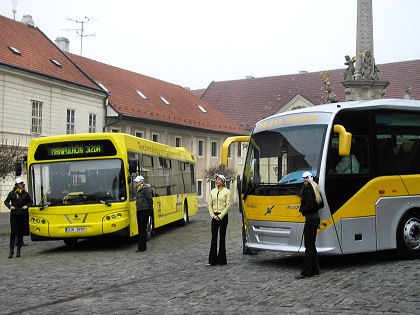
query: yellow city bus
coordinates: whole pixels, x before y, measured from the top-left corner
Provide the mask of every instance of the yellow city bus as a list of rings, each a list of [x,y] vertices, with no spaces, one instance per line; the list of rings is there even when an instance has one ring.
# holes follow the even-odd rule
[[[69,246],[75,247],[77,240],[96,236],[107,235],[136,236],[138,232],[136,209],[136,187],[133,179],[138,175],[145,177],[145,183],[151,186],[154,204],[153,215],[149,219],[148,228],[148,238],[156,228],[177,221],[184,226],[198,209],[195,181],[195,156],[183,147],[173,147],[121,133],[96,133],[94,134],[76,134],[38,138],[30,141],[28,152],[28,189],[35,205],[29,209],[31,239],[35,241],[62,239]]]
[[[233,137],[226,139],[222,151],[222,164],[227,165],[227,150],[231,142],[248,142],[248,150],[242,178],[238,185],[241,198],[240,207],[243,217],[243,250],[245,254],[251,250],[267,250],[291,252],[304,252],[302,237],[304,218],[299,211],[303,172],[310,170],[321,188],[324,206],[319,212],[321,220],[316,241],[318,252],[326,254],[344,254],[396,249],[404,256],[418,256],[420,252],[420,101],[387,99],[321,105],[277,114],[257,122],[249,137]]]

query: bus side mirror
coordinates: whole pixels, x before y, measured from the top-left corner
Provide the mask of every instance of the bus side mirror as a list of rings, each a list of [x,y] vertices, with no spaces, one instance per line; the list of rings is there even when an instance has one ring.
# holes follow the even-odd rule
[[[20,161],[17,161],[15,165],[15,174],[16,178],[17,176],[21,176],[22,172],[22,165]]]
[[[130,160],[128,161],[129,167],[129,172],[130,174],[135,173],[136,173],[137,167],[137,160]]]
[[[339,155],[342,156],[349,156],[350,154],[352,135],[352,134],[346,131],[346,129],[341,125],[336,124],[338,125],[334,125],[334,132],[339,134]]]
[[[232,142],[249,142],[250,138],[250,136],[236,136],[234,137],[228,137],[224,142],[222,146],[221,159],[221,163],[223,166],[227,166],[228,162],[228,151],[229,147]]]

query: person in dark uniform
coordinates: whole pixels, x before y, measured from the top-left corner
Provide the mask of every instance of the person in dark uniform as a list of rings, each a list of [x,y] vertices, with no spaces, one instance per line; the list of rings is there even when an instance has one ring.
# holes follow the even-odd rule
[[[12,258],[14,254],[14,250],[16,239],[17,237],[17,250],[16,257],[20,257],[20,253],[24,235],[29,235],[28,212],[28,207],[32,205],[32,201],[28,193],[24,188],[24,183],[21,178],[17,178],[16,183],[14,188],[8,195],[4,202],[4,203],[10,210],[10,223],[11,227],[10,240],[10,249],[8,258]]]
[[[296,275],[295,279],[302,279],[306,277],[311,277],[315,275],[319,275],[319,268],[317,252],[315,243],[316,241],[317,230],[320,223],[320,219],[318,211],[323,205],[320,189],[316,182],[313,179],[312,173],[307,171],[302,174],[303,185],[301,193],[301,202],[300,211],[305,218],[305,223],[303,232],[305,251],[304,261],[302,270],[300,274]]]
[[[136,184],[137,188],[136,198],[137,218],[139,233],[139,240],[138,247],[136,252],[142,252],[146,251],[147,247],[146,243],[147,237],[147,233],[146,229],[149,216],[153,215],[153,204],[152,193],[150,187],[144,183],[144,176],[138,176],[133,180]]]

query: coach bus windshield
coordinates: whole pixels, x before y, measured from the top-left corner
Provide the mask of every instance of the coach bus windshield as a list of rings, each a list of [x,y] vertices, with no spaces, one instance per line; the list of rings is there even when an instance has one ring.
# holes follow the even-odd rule
[[[326,125],[314,124],[314,125],[280,128],[260,132],[252,134],[245,165],[243,185],[242,189],[244,194],[268,194],[273,195],[273,190],[275,190],[280,194],[295,194],[299,192],[300,184],[302,183],[301,176],[304,171],[311,171],[315,177],[317,176],[321,158],[321,154],[325,136]]]
[[[100,159],[98,160],[84,160],[33,164],[30,166],[29,189],[35,205],[48,206],[101,203],[108,204],[111,202],[123,201],[127,199],[123,162],[119,159]]]

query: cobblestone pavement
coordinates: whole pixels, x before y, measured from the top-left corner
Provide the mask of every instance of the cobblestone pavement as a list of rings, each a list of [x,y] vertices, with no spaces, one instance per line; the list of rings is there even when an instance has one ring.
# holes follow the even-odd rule
[[[262,314],[304,313],[325,314],[345,313],[371,314],[420,313],[420,277],[419,260],[400,260],[391,252],[344,256],[320,257],[321,276],[296,281],[294,277],[300,270],[303,256],[270,252],[261,252],[252,256],[242,255],[240,215],[237,208],[233,208],[230,213],[227,240],[228,265],[222,266],[206,266],[210,240],[210,224],[207,209],[201,208],[186,227],[171,226],[162,228],[148,243],[148,250],[143,253],[135,253],[136,243],[128,240],[97,240],[81,241],[77,250],[68,249],[62,241],[42,242],[31,242],[27,236],[25,240],[29,245],[22,248],[22,257],[8,260],[8,240],[7,230],[8,214],[0,213],[0,314],[18,313],[31,314],[182,314]]]

